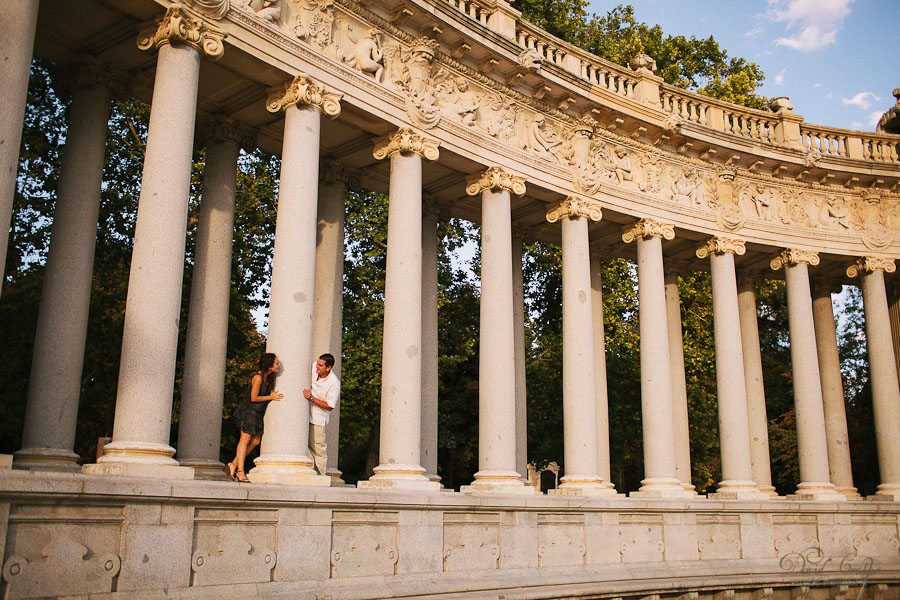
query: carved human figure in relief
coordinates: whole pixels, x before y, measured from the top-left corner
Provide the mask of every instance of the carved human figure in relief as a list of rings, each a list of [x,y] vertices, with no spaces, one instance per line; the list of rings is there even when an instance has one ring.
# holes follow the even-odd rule
[[[384,70],[383,60],[384,56],[380,46],[380,32],[373,28],[368,30],[364,37],[357,43],[350,61],[350,64],[362,72],[373,75],[375,81],[381,83],[383,78]]]
[[[257,16],[273,23],[277,23],[281,19],[282,9],[282,0],[241,0],[244,6],[251,8],[255,12]]]
[[[819,206],[818,224],[828,228],[837,229],[841,227],[847,229],[851,229],[850,216],[850,210],[842,198],[834,196],[829,196],[822,201],[816,201]]]
[[[689,204],[696,202],[696,175],[688,166],[684,166],[674,173],[670,183],[670,195],[671,199],[677,202],[686,202]]]
[[[291,20],[290,30],[300,39],[306,40],[323,48],[331,43],[333,38],[333,29],[335,18],[333,0],[291,0],[294,10],[294,15]]]
[[[633,169],[632,160],[624,147],[619,146],[614,149],[615,157],[614,166],[616,177],[619,184],[621,184],[625,181],[632,181],[634,176],[633,173]]]
[[[773,217],[773,192],[769,189],[761,185],[757,185],[754,190],[750,192],[750,199],[753,203],[756,211],[757,217],[765,221],[771,221]]]
[[[543,115],[537,113],[534,117],[530,126],[527,131],[527,136],[529,149],[541,153],[549,153],[560,162],[565,162],[560,155],[560,151],[563,141],[555,129],[547,121]]]
[[[476,125],[478,111],[480,104],[480,100],[476,96],[474,92],[469,89],[469,81],[462,77],[455,79],[455,86],[458,98],[456,111],[460,118],[462,124],[471,127]]]

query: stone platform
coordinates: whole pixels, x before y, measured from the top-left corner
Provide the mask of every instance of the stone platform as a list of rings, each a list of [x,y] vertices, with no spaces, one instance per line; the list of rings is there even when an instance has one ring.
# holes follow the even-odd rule
[[[592,498],[565,496],[475,496],[444,492],[418,493],[217,482],[0,471],[4,598],[330,598],[643,598],[649,596],[720,600],[900,598],[900,503],[867,501],[830,503],[781,499],[764,501],[681,499]]]

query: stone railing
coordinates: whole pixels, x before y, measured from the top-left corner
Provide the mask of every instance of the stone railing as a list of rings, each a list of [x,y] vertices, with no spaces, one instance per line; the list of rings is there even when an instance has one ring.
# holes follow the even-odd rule
[[[527,50],[535,50],[543,60],[549,63],[557,64],[563,68],[568,68],[566,59],[569,54],[569,49],[565,48],[568,44],[551,36],[542,30],[524,21],[519,21],[516,26],[516,40],[519,46]]]
[[[477,21],[487,27],[489,18],[494,11],[488,4],[475,0],[443,0],[449,5],[455,8],[465,15]]]
[[[827,157],[837,157],[892,164],[900,163],[900,137],[893,135],[862,132],[832,128],[815,125],[801,124],[800,130],[802,149],[811,152]]]

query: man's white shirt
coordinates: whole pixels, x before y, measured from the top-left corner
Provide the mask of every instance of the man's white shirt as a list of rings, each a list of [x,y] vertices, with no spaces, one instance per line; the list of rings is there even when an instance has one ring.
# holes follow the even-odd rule
[[[312,363],[312,379],[311,390],[312,396],[324,402],[333,409],[337,406],[340,392],[340,381],[332,370],[325,378],[319,379],[316,370],[316,362]],[[321,408],[314,403],[310,401],[310,423],[317,425],[324,426],[328,424],[331,411],[327,411]]]

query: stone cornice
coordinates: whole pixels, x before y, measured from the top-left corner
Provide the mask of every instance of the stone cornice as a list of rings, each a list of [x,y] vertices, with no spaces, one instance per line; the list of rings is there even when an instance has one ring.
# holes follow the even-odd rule
[[[252,152],[256,147],[256,131],[222,115],[215,115],[199,123],[197,130],[196,138],[201,145],[218,144],[230,142],[236,144],[247,152]]]
[[[746,246],[744,241],[730,238],[718,237],[712,237],[703,245],[696,249],[696,256],[700,259],[704,259],[713,254],[719,255],[728,253],[740,256],[746,254]]]
[[[157,49],[166,44],[182,44],[187,45],[195,49],[208,59],[215,62],[224,55],[224,46],[223,42],[225,34],[211,29],[201,20],[189,15],[181,4],[172,4],[158,23],[156,28],[151,28],[143,31],[138,35],[137,46],[142,50]]]
[[[346,166],[332,159],[325,158],[320,163],[320,180],[325,183],[342,183],[351,189],[359,189],[360,185],[360,177],[359,172]]]
[[[865,256],[857,258],[854,263],[847,267],[846,272],[849,278],[854,278],[861,274],[867,274],[880,271],[893,274],[896,270],[894,259],[885,257]]]
[[[429,161],[436,161],[439,157],[439,144],[438,140],[426,137],[407,128],[402,128],[394,133],[377,139],[373,153],[374,159],[381,160],[398,154],[403,155],[410,155],[415,154]]]
[[[632,226],[627,228],[623,231],[622,238],[623,242],[630,243],[639,238],[643,239],[650,238],[657,238],[669,240],[673,240],[675,237],[674,225],[661,223],[652,219],[641,219]]]
[[[273,113],[285,110],[292,106],[299,105],[313,107],[328,117],[334,118],[340,115],[341,109],[340,102],[344,94],[335,93],[329,90],[306,74],[300,73],[288,82],[284,82],[281,89],[276,91],[269,95],[266,105],[267,110]]]
[[[494,190],[507,191],[518,196],[524,195],[526,190],[524,177],[517,176],[510,173],[499,167],[490,167],[484,171],[467,177],[466,193],[471,196],[477,195],[485,191]]]
[[[547,210],[546,215],[547,222],[554,223],[565,217],[574,218],[583,217],[596,222],[602,220],[602,211],[599,203],[594,201],[577,196],[569,196],[557,205]]]
[[[770,266],[772,270],[779,270],[783,267],[803,265],[816,266],[820,263],[820,258],[817,251],[790,248],[784,250],[775,258],[770,261]]]

